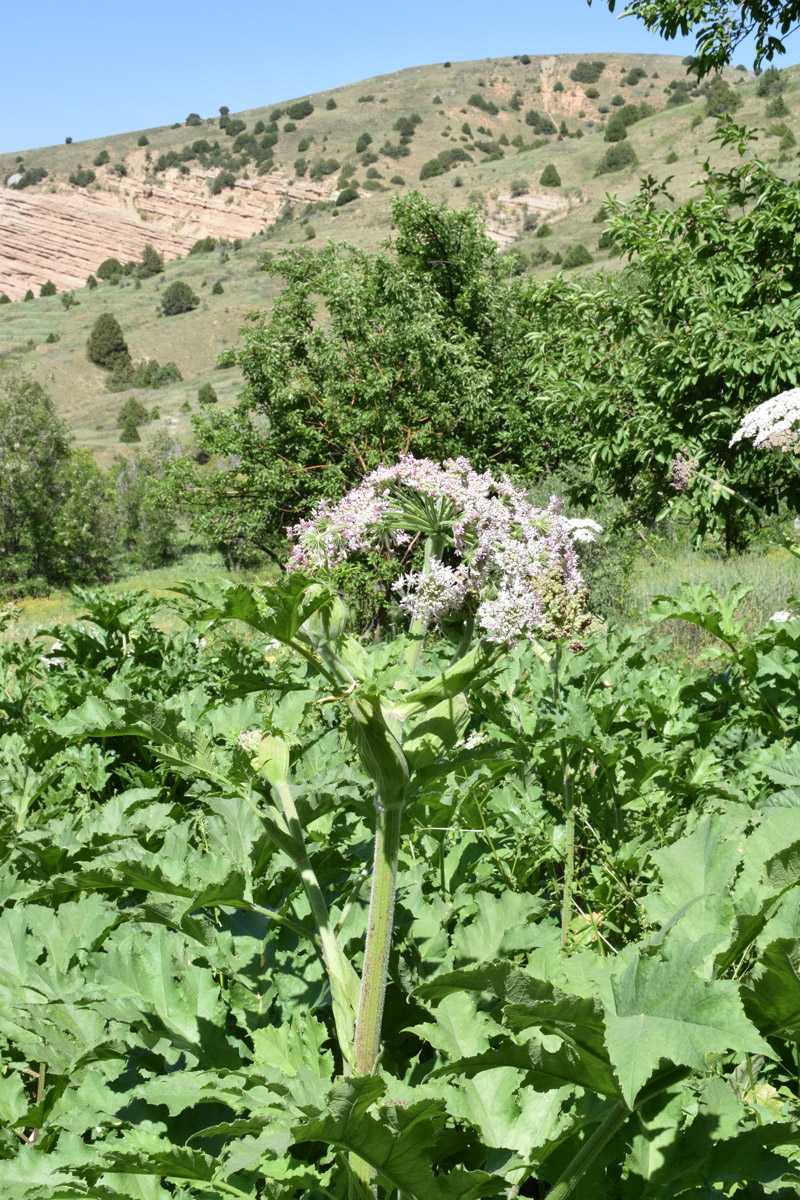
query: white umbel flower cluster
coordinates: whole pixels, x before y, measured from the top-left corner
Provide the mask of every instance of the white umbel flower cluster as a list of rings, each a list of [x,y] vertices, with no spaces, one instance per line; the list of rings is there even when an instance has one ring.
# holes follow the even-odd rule
[[[800,388],[796,387],[787,390],[762,403],[744,417],[739,427],[729,442],[730,448],[745,438],[751,439],[756,447],[786,450],[793,448],[798,439],[798,432],[794,427],[800,420]]]

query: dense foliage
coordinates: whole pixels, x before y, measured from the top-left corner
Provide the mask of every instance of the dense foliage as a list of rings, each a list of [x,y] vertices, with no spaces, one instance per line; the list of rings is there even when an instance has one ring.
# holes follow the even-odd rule
[[[643,20],[649,30],[669,39],[694,34],[696,41],[696,54],[692,62],[693,69],[702,76],[731,63],[737,47],[747,38],[754,37],[755,67],[785,52],[784,38],[800,24],[800,2],[796,0],[742,0],[738,4],[726,0],[629,0],[622,15],[634,15]],[[605,0],[612,13],[616,7],[616,0]]]
[[[460,673],[469,703],[457,712],[458,746],[444,708],[422,740],[403,739],[412,773],[406,790],[382,1061],[370,1075],[347,1074],[335,1019],[362,967],[377,763],[358,753],[326,680],[284,643],[346,651],[324,590],[297,581],[259,596],[242,588],[186,589],[181,632],[164,633],[155,602],[133,594],[84,594],[84,621],[52,630],[58,642],[13,640],[2,643],[4,731],[1,746],[3,940],[0,1183],[7,1200],[359,1197],[405,1195],[411,1200],[571,1194],[656,1200],[738,1193],[790,1197],[799,1184],[796,1056],[800,945],[797,923],[800,763],[797,754],[800,621],[773,624],[747,642],[729,605],[710,594],[685,595],[657,609],[656,619],[695,621],[716,637],[717,654],[703,670],[682,669],[646,631],[610,633],[579,652],[508,651],[493,674]],[[397,662],[403,643],[360,651],[356,699],[393,706],[411,680]],[[421,661],[418,691],[434,703],[450,653],[433,643]],[[565,813],[575,816],[573,906],[562,921]],[[331,915],[326,953],[313,924],[321,911]],[[247,638],[233,632],[231,617],[250,624]],[[339,945],[339,975],[325,970]]]
[[[799,503],[798,476],[790,461],[727,444],[743,412],[798,381],[800,309],[800,191],[748,150],[746,132],[731,125],[718,136],[740,148],[739,165],[724,172],[707,165],[702,188],[690,202],[674,204],[667,186],[648,178],[627,206],[609,200],[604,240],[630,259],[619,273],[532,282],[509,272],[472,211],[451,212],[412,195],[395,202],[396,237],[391,247],[377,255],[334,244],[319,253],[292,251],[268,263],[286,282],[271,317],[246,326],[238,358],[247,386],[234,412],[206,414],[195,422],[199,444],[215,461],[198,480],[189,478],[190,462],[180,463],[175,496],[190,507],[196,528],[214,541],[277,552],[285,529],[323,496],[338,496],[381,460],[394,461],[401,452],[467,455],[478,466],[497,464],[529,481],[558,473],[569,476],[573,500],[591,508],[621,501],[628,516],[652,521],[679,502],[670,481],[676,455],[694,456],[710,481],[680,500],[699,533],[722,533],[729,549],[744,545],[753,530],[750,514],[716,479],[774,514]],[[567,269],[592,261],[588,249],[576,245],[560,260]],[[624,141],[608,147],[611,155],[629,147]]]
[[[533,395],[524,365],[535,295],[521,279],[512,280],[473,211],[452,212],[412,195],[398,200],[393,208],[397,231],[391,256],[333,244],[316,255],[295,252],[281,255],[271,268],[287,280],[270,318],[247,327],[237,357],[248,385],[236,411],[197,417],[196,426],[201,447],[217,456],[218,471],[205,474],[186,491],[183,473],[177,482],[179,498],[191,501],[197,526],[213,537],[274,550],[283,544],[285,526],[305,515],[315,499],[340,495],[368,470],[405,452],[441,456],[466,452],[480,468],[498,459],[537,474],[564,454],[542,427],[532,442]],[[570,441],[570,432],[561,430],[557,437]],[[182,473],[191,467],[186,461],[177,465]]]
[[[4,370],[0,372],[0,594],[23,595],[57,585],[92,582],[108,579],[115,544],[116,526],[114,511],[109,502],[109,483],[87,453],[73,451],[67,425],[58,418],[50,398],[37,383]]]

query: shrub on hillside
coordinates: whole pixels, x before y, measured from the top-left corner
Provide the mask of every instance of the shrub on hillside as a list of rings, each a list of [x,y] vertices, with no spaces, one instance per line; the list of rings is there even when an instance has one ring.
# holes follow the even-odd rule
[[[356,142],[355,151],[356,153],[360,154],[367,150],[367,149],[373,140],[372,136],[367,132],[363,132],[358,138]]]
[[[110,153],[105,149],[100,151],[93,161],[93,166],[100,167],[106,165],[110,160]]]
[[[566,270],[589,264],[593,261],[593,257],[584,244],[580,243],[569,248],[566,252],[563,259],[563,268]]]
[[[189,255],[211,252],[217,247],[217,239],[211,236],[207,236],[197,240],[192,246],[189,251]]]
[[[635,67],[630,70],[627,75],[625,81],[628,86],[633,87],[637,85],[641,79],[646,78],[646,71],[640,67]]]
[[[589,61],[579,61],[570,73],[570,77],[573,81],[584,84],[595,84],[599,79],[604,69],[606,64],[601,61],[587,62]]]
[[[784,91],[786,84],[785,74],[775,67],[770,67],[760,76],[757,88],[757,94],[762,97],[767,97],[778,96]]]
[[[148,243],[144,246],[141,257],[141,260],[136,269],[137,276],[141,279],[147,279],[164,271],[164,261],[163,254],[159,253],[152,244]]]
[[[341,164],[337,159],[333,158],[324,159],[320,158],[313,163],[309,171],[309,177],[314,181],[318,181],[334,173],[339,169]]]
[[[35,299],[34,293],[31,289],[27,289],[22,301],[26,302]]]
[[[187,117],[185,123],[188,126],[198,126],[202,124],[202,120],[199,114],[191,112]]]
[[[347,187],[340,192],[335,202],[337,207],[341,207],[359,198],[358,190],[354,187]]]
[[[497,115],[499,111],[498,107],[490,100],[479,93],[473,93],[469,98],[467,102],[470,106],[478,108],[492,116]]]
[[[706,99],[706,113],[710,116],[722,116],[732,113],[742,105],[742,99],[723,78],[716,78],[705,87]]]
[[[198,402],[201,406],[205,406],[217,403],[218,399],[217,393],[210,382],[206,382],[198,389],[197,398]]]
[[[561,186],[561,178],[556,168],[555,164],[551,163],[546,165],[540,177],[539,182],[541,186],[550,187],[556,187]]]
[[[777,118],[789,115],[789,110],[782,96],[783,95],[779,95],[767,105],[765,112],[766,118]],[[21,184],[16,185],[21,187]]]
[[[587,98],[591,99],[595,99],[599,98],[600,93],[596,87],[591,86],[586,88],[584,93]]]
[[[69,181],[73,186],[80,187],[85,187],[95,181],[96,177],[95,173],[92,169],[79,168],[68,176]]]
[[[145,134],[141,134],[138,139],[137,144],[140,147],[145,147],[149,145],[149,140]]]
[[[56,295],[57,289],[53,281],[48,280],[40,286],[40,297],[48,297]]]
[[[118,277],[122,275],[123,269],[121,262],[115,257],[110,257],[102,261],[96,272],[97,277],[102,280],[110,280]]]
[[[295,121],[303,119],[313,113],[314,107],[310,100],[305,99],[288,106],[286,111],[288,116]]]
[[[87,341],[87,355],[90,361],[108,370],[120,369],[130,365],[130,356],[123,332],[116,318],[109,312],[104,312],[97,317]]]
[[[11,299],[4,291],[0,295],[0,305],[7,304],[11,303]]]
[[[620,170],[637,162],[637,157],[633,147],[628,141],[611,144],[598,165],[595,174],[599,175]]]
[[[16,190],[23,190],[28,187],[37,184],[47,177],[48,173],[46,169],[42,167],[35,167],[23,171],[20,177],[15,183],[10,185]]]
[[[326,110],[331,111],[337,108],[337,103],[333,97],[330,97],[326,103]]]
[[[554,123],[547,114],[540,114],[537,110],[531,109],[526,114],[525,118],[526,124],[530,126],[536,133],[542,136],[547,136],[554,135],[557,131]]]
[[[176,280],[166,288],[161,298],[161,310],[164,316],[177,315],[190,311],[197,307],[200,303],[199,299],[187,283],[182,280]]]
[[[624,120],[618,115],[614,115],[608,122],[605,129],[604,138],[606,142],[616,143],[627,139],[627,127]]]
[[[218,280],[213,285],[211,289],[211,295],[220,295],[224,293],[224,288],[222,282]]]
[[[209,181],[210,191],[212,195],[217,195],[227,188],[234,189],[236,182],[236,177],[232,171],[224,169],[218,173],[216,177]]]

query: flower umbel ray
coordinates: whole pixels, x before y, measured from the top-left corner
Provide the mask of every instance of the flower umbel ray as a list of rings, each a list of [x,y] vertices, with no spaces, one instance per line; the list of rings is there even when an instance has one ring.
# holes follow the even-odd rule
[[[408,544],[411,534],[424,533],[436,547],[423,571],[408,571],[396,584],[402,608],[413,618],[431,624],[466,613],[474,613],[477,625],[489,640],[512,644],[535,634],[575,637],[592,621],[585,607],[586,589],[578,564],[575,542],[592,540],[601,527],[591,521],[566,519],[555,496],[545,509],[532,506],[525,491],[506,479],[475,471],[464,457],[440,463],[404,455],[395,465],[379,467],[337,503],[318,506],[311,517],[288,530],[294,545],[288,566],[304,570],[330,567],[354,555],[375,552],[384,544],[400,549]]]

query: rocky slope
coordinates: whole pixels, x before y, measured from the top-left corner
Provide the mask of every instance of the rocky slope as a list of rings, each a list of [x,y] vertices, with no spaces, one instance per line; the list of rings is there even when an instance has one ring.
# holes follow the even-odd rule
[[[145,181],[141,162],[127,161],[128,176],[118,181],[104,178],[102,170],[97,172],[100,187],[80,191],[58,183],[51,190],[0,188],[0,227],[3,233],[0,249],[0,287],[12,300],[22,298],[29,287],[37,294],[41,284],[50,278],[60,291],[82,286],[105,258],[113,256],[123,262],[139,259],[145,243],[152,243],[168,260],[185,255],[197,239],[204,237],[245,238],[274,222],[286,200],[305,203],[328,198],[333,187],[274,175],[237,181],[235,188],[215,197],[209,194],[208,179],[215,172],[198,170],[185,177],[173,168],[156,185]]]

